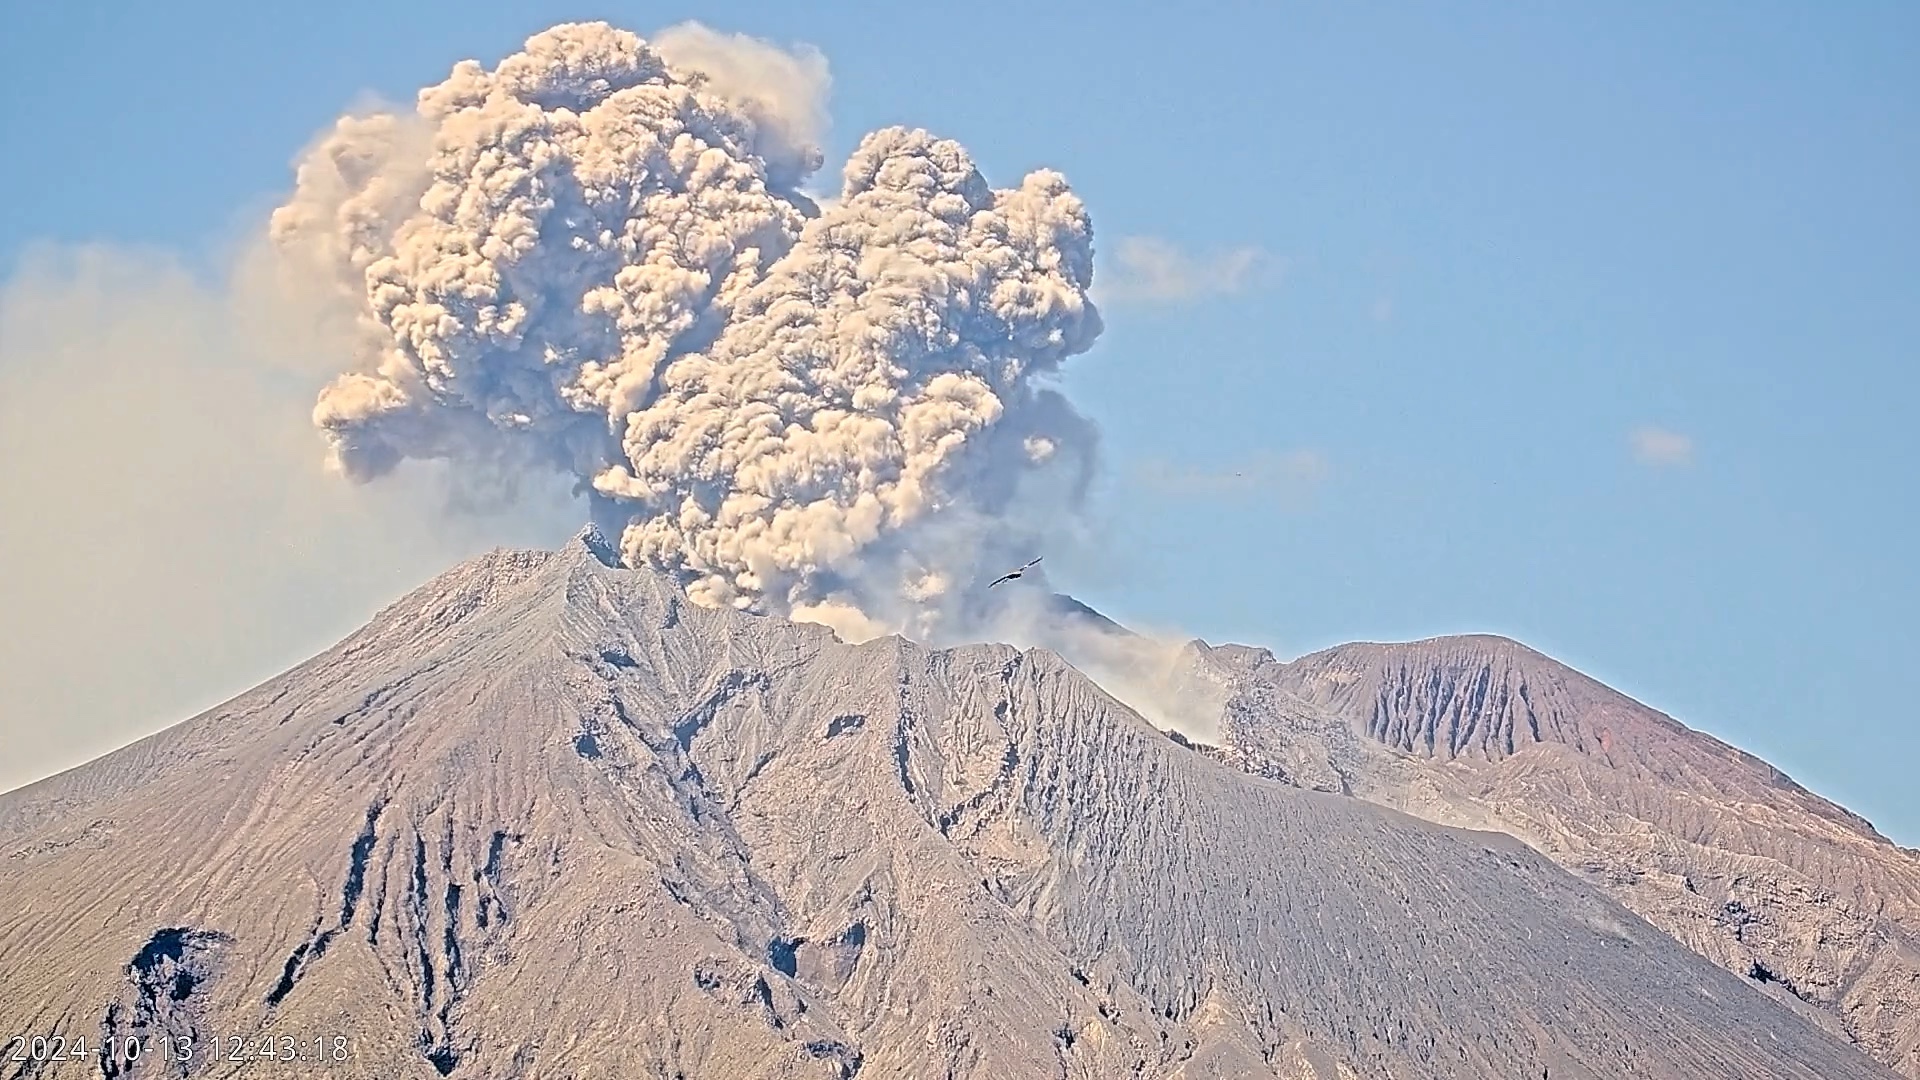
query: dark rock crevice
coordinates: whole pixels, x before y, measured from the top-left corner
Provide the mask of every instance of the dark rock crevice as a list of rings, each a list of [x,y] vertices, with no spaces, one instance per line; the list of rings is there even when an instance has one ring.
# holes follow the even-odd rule
[[[387,803],[384,798],[373,802],[366,812],[363,828],[350,845],[337,924],[323,930],[316,923],[308,938],[293,949],[285,962],[280,979],[265,998],[265,1005],[274,1009],[290,994],[310,965],[322,959],[335,939],[353,924],[365,886],[368,863],[377,839],[377,825]]]
[[[134,1069],[135,1063],[103,1051],[106,1046],[123,1046],[130,1040],[195,1038],[199,1033],[202,998],[224,971],[224,957],[236,939],[220,931],[175,926],[158,929],[132,958],[126,969],[127,985],[121,994],[107,1005],[101,1022],[102,1050],[98,1063],[103,1076],[110,1080]]]

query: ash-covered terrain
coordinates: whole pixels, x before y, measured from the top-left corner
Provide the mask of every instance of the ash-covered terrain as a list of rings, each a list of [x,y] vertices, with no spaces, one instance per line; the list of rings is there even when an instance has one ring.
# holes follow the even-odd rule
[[[1242,681],[1229,707],[1230,747],[1204,752],[1173,741],[1051,652],[985,645],[933,650],[893,637],[848,646],[823,627],[695,604],[666,576],[619,568],[591,532],[560,552],[502,551],[460,566],[399,601],[337,647],[211,712],[92,763],[0,798],[0,1032],[81,1038],[346,1035],[354,1064],[208,1060],[189,1072],[160,1059],[0,1063],[0,1076],[761,1077],[1840,1078],[1894,1076],[1779,987],[1813,987],[1785,952],[1766,951],[1770,982],[1727,970],[1726,957],[1636,917],[1634,887],[1586,882],[1510,836],[1440,824],[1369,802],[1405,778],[1409,810],[1486,805],[1484,824],[1509,829],[1521,792],[1547,806],[1539,759],[1608,754],[1637,768],[1524,836],[1566,862],[1565,846],[1612,858],[1620,828],[1594,808],[1626,798],[1650,817],[1693,804],[1692,843],[1725,859],[1691,886],[1703,906],[1734,889],[1737,865],[1802,866],[1851,911],[1893,889],[1863,865],[1898,854],[1853,821],[1785,785],[1698,794],[1697,738],[1673,725],[1663,747],[1628,722],[1554,713],[1579,746],[1449,722],[1414,693],[1375,730],[1326,724],[1360,701],[1401,702],[1388,652],[1362,650],[1278,667],[1243,649],[1218,656],[1218,675]],[[1799,933],[1756,894],[1739,893],[1767,935]],[[1257,702],[1297,702],[1302,734],[1285,734]],[[1766,790],[1804,815],[1761,828]]]
[[[1766,762],[1694,730],[1522,645],[1496,636],[1467,636],[1401,644],[1352,644],[1283,663],[1261,649],[1194,645],[1189,656],[1197,674],[1233,694],[1222,714],[1220,758],[1311,790],[1343,791],[1441,823],[1501,831],[1522,839],[1690,948],[1843,1035],[1907,1077],[1920,1077],[1920,853],[1895,846],[1861,818],[1803,789]]]

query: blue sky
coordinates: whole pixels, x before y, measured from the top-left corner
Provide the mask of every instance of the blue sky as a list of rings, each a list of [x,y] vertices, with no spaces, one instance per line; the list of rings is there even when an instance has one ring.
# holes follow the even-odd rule
[[[1920,318],[1920,9],[1899,3],[1611,5],[1605,14],[1519,5],[1193,5],[1183,10],[1100,4],[581,6],[465,0],[459,3],[9,5],[0,16],[1,272],[12,274],[33,249],[73,242],[156,249],[209,265],[290,185],[289,161],[318,130],[369,92],[402,101],[465,56],[491,62],[552,21],[600,17],[643,32],[683,20],[823,49],[834,69],[832,164],[868,129],[905,121],[960,139],[1000,185],[1039,165],[1063,169],[1090,206],[1100,238],[1159,237],[1204,269],[1256,251],[1251,271],[1200,273],[1192,296],[1114,300],[1101,344],[1071,365],[1070,393],[1102,425],[1110,467],[1098,509],[1112,544],[1097,563],[1052,566],[1053,580],[1121,620],[1298,653],[1344,641],[1488,630],[1525,640],[1698,727],[1758,753],[1908,844],[1920,843],[1907,672],[1920,648],[1916,551]],[[407,582],[396,571],[348,598],[300,598],[304,629],[174,674],[136,735],[227,695],[355,624]],[[1225,481],[1237,470],[1277,478],[1246,489]]]

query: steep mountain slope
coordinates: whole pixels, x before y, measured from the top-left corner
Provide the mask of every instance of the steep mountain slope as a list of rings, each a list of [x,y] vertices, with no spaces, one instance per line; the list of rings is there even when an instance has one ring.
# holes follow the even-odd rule
[[[95,1057],[0,1065],[0,1076],[343,1075],[319,1061],[228,1062],[226,1038],[272,1034],[346,1047],[360,1073],[388,1077],[1223,1077],[1866,1078],[1892,1075],[1739,978],[1697,957],[1511,838],[1438,826],[1363,802],[1254,777],[1168,740],[1051,653],[986,646],[930,651],[894,638],[848,647],[821,628],[693,606],[665,579],[609,567],[591,535],[560,553],[504,552],[464,565],[400,601],[338,647],[212,712],[85,767],[0,798],[0,1031],[86,1039],[185,1036],[223,1053],[188,1070],[151,1054],[130,1065]]]
[[[1908,1077],[1920,1077],[1920,854],[1894,846],[1863,820],[1802,788],[1765,762],[1686,727],[1530,649],[1503,638],[1473,635],[1396,645],[1350,644],[1282,664],[1258,649],[1200,650],[1201,667],[1238,692],[1225,710],[1225,756],[1251,769],[1304,787],[1346,791],[1439,822],[1503,831],[1522,839],[1699,953],[1803,1010]]]

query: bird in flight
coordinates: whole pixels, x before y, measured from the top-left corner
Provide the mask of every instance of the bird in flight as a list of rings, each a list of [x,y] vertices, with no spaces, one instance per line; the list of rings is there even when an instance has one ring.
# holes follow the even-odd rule
[[[1038,557],[1023,566],[1001,576],[989,584],[989,589],[1003,583],[1021,578],[1025,572],[1040,563],[1042,557]]]

